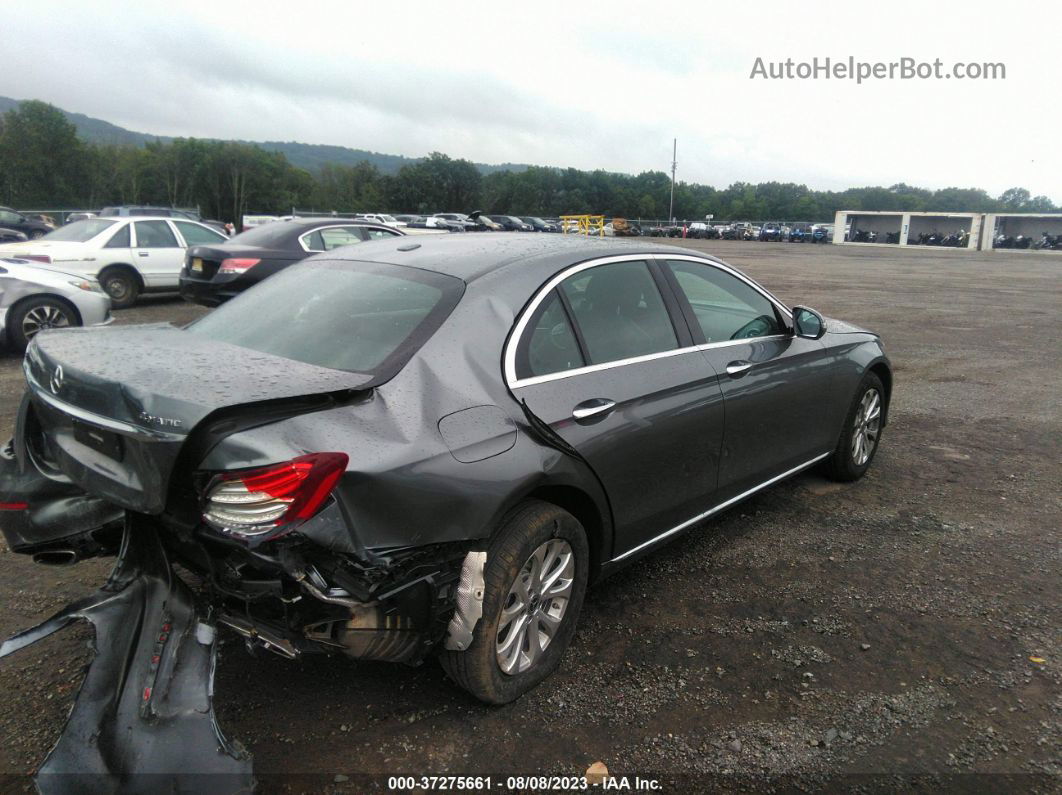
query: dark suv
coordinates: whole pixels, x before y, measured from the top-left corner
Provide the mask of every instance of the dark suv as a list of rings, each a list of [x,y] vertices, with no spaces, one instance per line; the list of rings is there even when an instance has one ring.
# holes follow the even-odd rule
[[[164,217],[193,220],[209,226],[226,235],[230,233],[222,221],[203,219],[197,211],[147,206],[114,206],[103,208],[99,213],[99,217],[114,217],[141,216]]]

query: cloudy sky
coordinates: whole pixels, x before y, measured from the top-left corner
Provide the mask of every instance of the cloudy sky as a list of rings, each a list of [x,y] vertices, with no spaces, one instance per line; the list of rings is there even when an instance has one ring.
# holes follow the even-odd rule
[[[679,179],[724,186],[734,181],[798,181],[819,189],[902,182],[927,187],[982,187],[994,194],[1018,185],[1062,203],[1061,5],[1041,3],[913,2],[898,0],[866,6],[851,2],[652,3],[444,2],[181,2],[5,2],[0,30],[0,96],[40,99],[135,130],[169,135],[326,143],[417,157],[434,150],[483,162],[518,162],[630,172],[669,168],[672,138],[678,138]],[[851,57],[861,62],[941,59],[947,72],[956,61],[1004,63],[1006,80],[769,80],[749,78],[755,63]]]

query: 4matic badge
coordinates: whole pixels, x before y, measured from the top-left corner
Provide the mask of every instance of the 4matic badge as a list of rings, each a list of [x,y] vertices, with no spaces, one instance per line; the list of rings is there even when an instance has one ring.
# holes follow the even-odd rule
[[[154,425],[159,427],[172,428],[179,428],[183,425],[182,420],[169,418],[153,415],[143,410],[139,415],[140,420],[150,425]]]

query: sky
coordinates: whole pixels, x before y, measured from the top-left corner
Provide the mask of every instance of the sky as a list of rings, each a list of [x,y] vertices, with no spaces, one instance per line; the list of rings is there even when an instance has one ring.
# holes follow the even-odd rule
[[[1017,185],[1062,204],[1062,104],[1058,101],[1061,58],[1062,3],[893,1],[864,6],[853,2],[522,3],[358,2],[181,2],[0,2],[0,96],[39,99],[134,130],[164,135],[331,144],[416,157],[434,151],[486,163],[513,162],[633,173],[670,169],[673,139],[678,139],[678,179],[723,187],[733,182],[792,181],[823,189],[904,183],[926,188],[982,187],[994,195]],[[816,59],[941,62],[946,73],[955,62],[1003,63],[1006,79],[853,80],[752,78],[755,64]]]

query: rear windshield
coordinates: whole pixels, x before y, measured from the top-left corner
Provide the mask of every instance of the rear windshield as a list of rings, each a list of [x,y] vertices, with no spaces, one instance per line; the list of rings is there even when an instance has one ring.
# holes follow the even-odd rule
[[[86,242],[118,222],[111,220],[105,220],[96,218],[77,221],[61,227],[45,235],[41,239],[66,242]]]
[[[429,271],[393,265],[351,262],[310,261],[285,269],[255,286],[188,327],[189,332],[256,351],[328,368],[371,374],[389,379],[436,330],[459,300],[465,286],[461,280]]]

